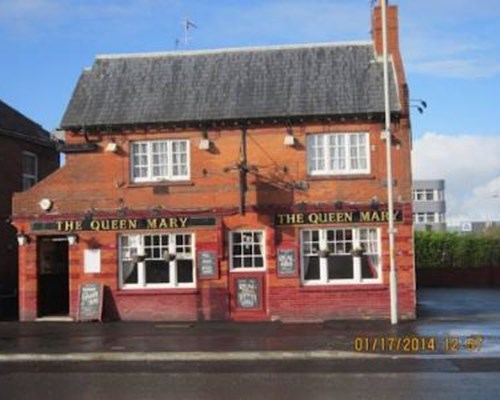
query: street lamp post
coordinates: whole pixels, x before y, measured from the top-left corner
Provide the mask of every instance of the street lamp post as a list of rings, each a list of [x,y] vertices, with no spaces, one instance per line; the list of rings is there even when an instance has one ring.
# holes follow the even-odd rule
[[[384,134],[386,142],[387,187],[388,205],[388,223],[389,245],[390,275],[389,273],[390,289],[390,308],[391,324],[398,324],[398,304],[397,279],[394,250],[395,244],[394,213],[393,186],[392,157],[391,111],[390,108],[389,85],[388,62],[387,16],[387,0],[381,0],[382,22],[383,67],[384,83],[384,98],[385,120],[385,130]]]

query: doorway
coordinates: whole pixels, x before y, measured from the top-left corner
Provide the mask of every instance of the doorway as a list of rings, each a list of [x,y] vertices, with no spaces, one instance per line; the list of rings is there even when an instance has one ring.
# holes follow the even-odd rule
[[[69,315],[69,266],[68,243],[66,237],[43,237],[39,239],[38,246],[38,317],[53,316],[65,316]]]

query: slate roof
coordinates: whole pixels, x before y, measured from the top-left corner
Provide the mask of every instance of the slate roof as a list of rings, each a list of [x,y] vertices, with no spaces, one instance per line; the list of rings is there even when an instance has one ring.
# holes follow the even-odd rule
[[[84,70],[75,89],[61,123],[63,129],[97,126],[162,123],[218,121],[229,120],[372,114],[384,112],[382,63],[376,59],[372,43],[347,43],[343,44],[325,44],[180,52],[98,56],[90,69]],[[400,112],[400,104],[394,78],[391,72],[391,110]]]
[[[33,141],[42,144],[46,144],[52,146],[50,139],[50,133],[41,127],[42,126],[25,116],[4,102],[0,100],[0,135],[8,136],[24,140]]]

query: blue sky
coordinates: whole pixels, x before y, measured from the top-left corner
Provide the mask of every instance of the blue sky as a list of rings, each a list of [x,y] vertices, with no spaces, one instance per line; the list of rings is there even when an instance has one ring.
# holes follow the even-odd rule
[[[82,68],[91,65],[97,54],[161,51],[174,51],[176,38],[182,37],[182,20],[188,16],[199,28],[192,31],[188,48],[195,49],[338,41],[365,41],[370,39],[370,0],[215,0],[0,0],[0,37],[1,63],[0,98],[51,130],[57,127]],[[412,121],[415,144],[414,157],[414,173],[416,178],[446,178],[448,186],[448,217],[451,222],[472,219],[500,219],[500,199],[491,196],[500,193],[500,2],[496,0],[391,0],[400,8],[401,44],[412,97],[425,99],[430,106],[423,115],[413,110]]]

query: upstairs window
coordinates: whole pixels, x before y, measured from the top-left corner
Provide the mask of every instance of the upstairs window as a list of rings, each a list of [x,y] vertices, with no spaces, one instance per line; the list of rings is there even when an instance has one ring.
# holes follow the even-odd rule
[[[190,180],[189,140],[159,140],[157,141],[146,141],[132,142],[131,147],[131,176],[133,182],[144,182],[168,180]]]
[[[23,191],[29,189],[37,183],[38,179],[38,159],[36,155],[32,153],[28,152],[22,152],[22,183]]]
[[[308,171],[309,175],[328,175],[351,174],[365,174],[370,172],[369,147],[369,137],[367,133],[336,133],[334,134],[317,134],[309,135],[307,139]]]

